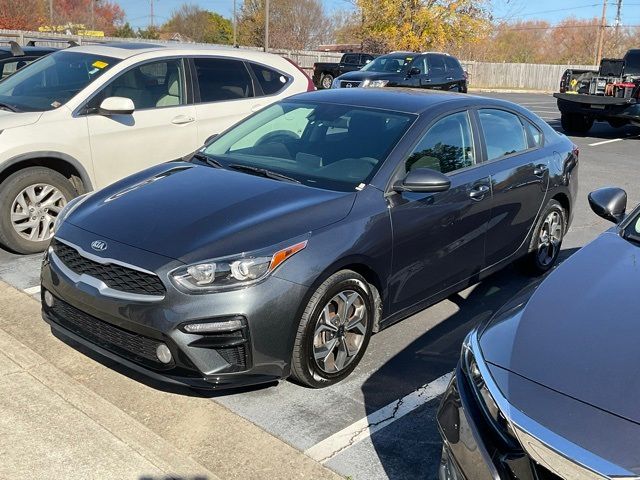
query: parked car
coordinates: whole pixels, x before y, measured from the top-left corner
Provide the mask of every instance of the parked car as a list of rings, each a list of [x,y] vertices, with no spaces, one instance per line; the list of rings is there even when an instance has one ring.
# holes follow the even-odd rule
[[[567,259],[538,286],[528,288],[500,310],[493,319],[472,331],[465,341],[455,376],[443,398],[437,417],[444,443],[440,479],[572,479],[639,478],[638,445],[640,441],[640,414],[636,400],[640,394],[640,379],[637,374],[637,340],[640,330],[637,319],[636,300],[639,275],[636,258],[640,252],[640,208],[625,217],[626,193],[619,189],[607,188],[591,193],[589,201],[595,213],[618,224]]]
[[[315,85],[319,88],[327,89],[331,87],[334,79],[344,73],[358,70],[373,60],[376,56],[366,53],[344,53],[339,63],[327,62],[318,62],[313,64],[313,80]]]
[[[562,78],[559,93],[553,94],[557,99],[557,104],[561,114],[561,121],[563,129],[569,133],[584,134],[588,132],[596,121],[605,121],[615,128],[619,128],[629,124],[640,126],[640,49],[634,49],[627,52],[623,59],[603,59],[598,71],[580,70],[566,70]]]
[[[448,54],[431,52],[422,53],[408,52],[395,52],[390,54],[380,56],[367,64],[360,70],[342,74],[334,80],[332,88],[375,87],[403,87],[424,88],[467,93],[467,75],[456,58]]]
[[[222,131],[251,113],[292,94],[315,89],[309,77],[293,63],[275,55],[252,51],[144,44],[114,43],[70,48],[53,53],[0,82],[0,244],[22,254],[44,250],[49,242],[56,216],[64,205],[76,195],[102,187],[144,168],[192,153],[211,136]]]
[[[188,161],[160,164],[68,204],[58,217],[58,229],[42,266],[43,316],[52,329],[149,376],[189,385],[207,387],[267,382],[290,376],[310,387],[325,387],[346,378],[362,358],[372,334],[434,303],[517,260],[533,272],[546,272],[554,263],[572,217],[577,183],[577,150],[571,142],[527,110],[512,103],[490,99],[402,89],[340,89],[303,94],[278,102],[221,134]]]
[[[6,46],[0,46],[0,80],[2,80],[40,57],[47,55],[57,50],[57,48],[41,46],[36,46],[35,42],[31,42],[26,46],[22,47],[16,41],[8,41]]]

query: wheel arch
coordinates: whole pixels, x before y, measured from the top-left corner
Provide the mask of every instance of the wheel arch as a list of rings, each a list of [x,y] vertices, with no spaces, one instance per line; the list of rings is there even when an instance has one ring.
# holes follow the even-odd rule
[[[51,169],[63,175],[70,180],[77,192],[80,194],[93,190],[93,185],[89,174],[79,161],[69,155],[60,152],[50,151],[38,151],[16,156],[3,163],[0,168],[0,185],[7,177],[16,172],[31,167],[38,166]]]
[[[568,220],[569,216],[570,218],[571,210],[571,202],[567,194],[563,192],[558,192],[551,198],[554,200],[558,201],[565,211]]]

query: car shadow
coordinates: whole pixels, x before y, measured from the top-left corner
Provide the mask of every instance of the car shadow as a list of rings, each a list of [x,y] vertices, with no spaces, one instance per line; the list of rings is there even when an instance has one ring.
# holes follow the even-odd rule
[[[457,311],[415,340],[371,375],[362,386],[367,416],[428,384],[453,370],[458,362],[462,342],[469,331],[481,322],[489,318],[518,292],[539,279],[522,274],[511,266],[479,282],[467,295],[455,294],[448,299],[457,305]],[[437,478],[437,468],[440,458],[441,442],[434,416],[440,401],[436,398],[371,435],[370,440],[389,480],[428,479]],[[579,249],[565,249],[561,253],[560,264]]]

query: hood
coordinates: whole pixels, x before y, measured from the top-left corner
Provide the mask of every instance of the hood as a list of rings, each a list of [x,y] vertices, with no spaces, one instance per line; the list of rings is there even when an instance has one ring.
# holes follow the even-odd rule
[[[396,80],[400,77],[404,77],[404,73],[388,72],[390,73],[380,72],[356,71],[351,71],[353,72],[348,72],[341,75],[338,78],[345,81],[351,80],[356,81],[361,81],[366,79],[373,80]]]
[[[636,400],[640,395],[640,298],[637,293],[640,282],[640,247],[621,238],[617,233],[611,231],[602,235],[569,258],[546,279],[526,302],[498,314],[480,334],[480,344],[484,358],[489,362],[553,390],[634,422],[640,423],[640,409]]]
[[[94,194],[73,211],[67,220],[71,224],[100,236],[188,263],[262,249],[307,233],[343,219],[349,212],[355,199],[356,192],[332,192],[255,176],[244,173],[181,162],[158,165],[134,175]]]
[[[0,110],[0,131],[7,129],[29,125],[37,122],[44,112],[11,112],[4,110]]]

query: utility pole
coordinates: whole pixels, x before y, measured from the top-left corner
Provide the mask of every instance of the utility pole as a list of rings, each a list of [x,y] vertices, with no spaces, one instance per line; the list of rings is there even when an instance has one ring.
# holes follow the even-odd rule
[[[52,27],[53,27],[53,0],[49,0],[49,26]]]
[[[264,44],[264,51],[268,53],[269,45],[269,0],[265,0],[265,23]]]
[[[599,65],[602,58],[603,49],[605,33],[606,25],[606,16],[607,0],[603,0],[603,7],[601,20],[600,31],[599,35],[598,42],[597,52],[595,65]]]
[[[89,0],[90,4],[90,11],[91,25],[91,29],[94,30],[95,30],[95,23],[94,6],[95,0]]]
[[[617,0],[617,9],[615,22],[616,34],[617,34],[621,25],[621,12],[623,0]]]
[[[154,0],[150,0],[150,29],[153,29],[154,27]]]
[[[237,24],[236,5],[236,0],[233,0],[233,46],[234,48],[237,44]]]

